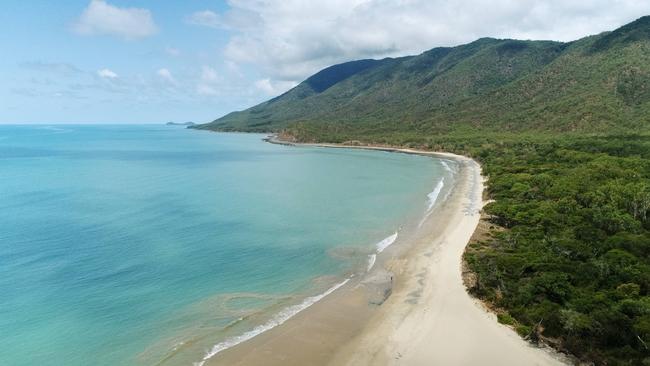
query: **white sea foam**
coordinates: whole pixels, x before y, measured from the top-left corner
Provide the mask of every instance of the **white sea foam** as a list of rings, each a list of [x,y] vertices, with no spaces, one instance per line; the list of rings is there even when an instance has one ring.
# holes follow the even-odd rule
[[[437,184],[432,192],[427,195],[428,199],[428,206],[427,211],[423,218],[419,221],[418,228],[421,227],[428,218],[433,212],[433,208],[444,185],[444,176]],[[445,201],[451,190],[448,190],[447,194],[445,195],[444,199]]]
[[[203,366],[207,360],[213,357],[220,352],[244,342],[256,336],[282,324],[300,312],[306,309],[326,296],[330,294],[347,283],[351,279],[349,278],[333,286],[326,291],[324,293],[307,298],[300,303],[286,308],[274,316],[267,322],[258,326],[251,330],[239,336],[233,337],[215,345],[208,351],[201,361],[194,363],[195,366]]]
[[[451,172],[453,171],[451,167],[450,167],[446,161],[442,160],[441,159],[441,163],[445,170],[449,171],[447,172]]]
[[[443,198],[442,197],[442,202],[445,202],[448,198],[450,195],[452,191],[452,189],[448,189],[445,194]]]
[[[373,267],[376,261],[376,254],[372,254],[368,255],[368,262],[367,271],[370,271]]]
[[[441,191],[444,186],[444,178],[442,178],[438,183],[432,192],[427,195],[429,201],[427,211],[429,211],[432,209],[436,202],[437,198]]]
[[[399,232],[395,232],[394,234],[384,239],[376,244],[377,252],[378,253],[380,253],[388,247],[394,243],[397,238]]]
[[[36,128],[38,129],[51,131],[58,132],[70,132],[72,131],[64,128],[53,126],[40,126]]]

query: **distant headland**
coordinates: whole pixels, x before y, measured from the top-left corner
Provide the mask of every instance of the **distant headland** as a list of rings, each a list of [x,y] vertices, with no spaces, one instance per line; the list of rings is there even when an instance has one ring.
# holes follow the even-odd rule
[[[170,122],[172,121],[168,122],[167,121],[166,125],[171,126],[192,126],[197,125],[193,122]]]

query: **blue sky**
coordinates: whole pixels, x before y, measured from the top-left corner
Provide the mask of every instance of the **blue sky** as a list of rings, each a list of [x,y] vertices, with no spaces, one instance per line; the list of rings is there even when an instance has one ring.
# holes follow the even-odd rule
[[[453,2],[442,0],[341,0],[319,1],[293,0],[232,0],[228,1],[202,0],[165,1],[157,0],[4,0],[0,20],[0,123],[146,123],[172,121],[209,121],[230,111],[245,108],[285,91],[311,74],[328,65],[352,59],[415,54],[436,46],[456,45],[485,36],[505,38],[569,40],[615,28],[650,12],[650,2],[641,0],[587,0],[578,2],[518,0],[473,0]]]
[[[13,123],[157,122],[162,121],[210,120],[225,111],[258,102],[269,96],[254,86],[254,81],[259,78],[255,71],[243,64],[235,73],[227,65],[222,51],[229,39],[229,31],[193,25],[186,18],[194,12],[209,8],[216,12],[224,12],[228,7],[226,3],[213,1],[113,1],[105,3],[123,9],[133,8],[148,9],[155,28],[151,32],[133,36],[110,31],[96,31],[86,34],[75,29],[81,16],[91,2],[87,0],[43,1],[3,1],[4,10],[0,15],[0,47],[3,56],[0,60],[0,123]],[[226,82],[232,77],[231,85],[242,88],[247,84],[253,85],[245,90],[230,91],[222,86],[216,87],[221,82]],[[202,90],[200,85],[203,74],[209,75]]]

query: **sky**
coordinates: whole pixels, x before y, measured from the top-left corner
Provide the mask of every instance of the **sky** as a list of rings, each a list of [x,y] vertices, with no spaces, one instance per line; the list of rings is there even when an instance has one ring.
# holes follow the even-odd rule
[[[484,37],[569,41],[616,28],[650,12],[650,1],[646,0],[472,0],[460,1],[438,0],[231,0],[227,1],[207,0],[3,0],[0,15],[0,123],[158,123],[170,121],[207,122],[235,110],[241,110],[280,94],[324,67],[349,60],[418,54],[433,47],[458,45]]]

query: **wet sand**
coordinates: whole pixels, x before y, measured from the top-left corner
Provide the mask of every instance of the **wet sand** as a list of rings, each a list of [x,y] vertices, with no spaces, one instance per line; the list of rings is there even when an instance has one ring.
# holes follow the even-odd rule
[[[408,149],[349,146],[355,148],[364,148],[435,156],[456,161],[459,167],[451,193],[445,201],[437,203],[434,211],[418,229],[406,234],[397,242],[379,255],[376,264],[368,274],[355,276],[344,286],[282,324],[243,343],[219,353],[207,361],[205,365],[302,365],[531,365],[565,365],[559,355],[549,350],[535,347],[524,341],[512,330],[497,323],[496,316],[486,310],[480,302],[470,297],[463,284],[461,276],[461,258],[465,247],[478,223],[482,204],[483,182],[478,164],[469,158],[445,153],[432,153]],[[310,146],[343,147],[347,146],[323,144]]]

